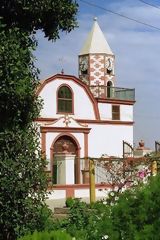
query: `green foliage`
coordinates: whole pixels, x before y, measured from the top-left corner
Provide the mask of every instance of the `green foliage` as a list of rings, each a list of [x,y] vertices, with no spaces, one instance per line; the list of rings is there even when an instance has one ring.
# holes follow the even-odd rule
[[[37,223],[37,228],[35,228],[39,231],[45,230],[50,231],[54,229],[54,226],[53,213],[51,209],[49,209],[47,205],[43,205],[42,207],[38,208],[39,212],[39,216],[40,216]]]
[[[107,200],[101,201],[91,205],[87,205],[86,203],[80,202],[77,201],[71,208],[69,216],[67,220],[61,222],[57,228],[63,228],[70,234],[78,240],[95,240],[99,239],[120,240],[127,240],[125,239],[134,240],[160,240],[160,234],[159,230],[160,222],[160,175],[152,178],[149,183],[133,189],[124,192],[119,195],[119,199],[113,201],[113,194],[108,196],[109,202],[113,204],[109,206]]]
[[[34,233],[23,237],[18,240],[70,240],[72,239],[66,232],[56,231],[47,232],[49,231],[40,232],[37,232],[38,231],[34,232]]]
[[[115,232],[117,232],[118,237],[114,239],[123,239],[125,236],[125,239],[134,239],[139,240],[137,239],[146,240],[153,239],[157,240],[160,239],[160,235],[158,229],[160,222],[160,208],[159,204],[160,198],[160,176],[156,176],[158,177],[152,178],[150,183],[142,188],[141,188],[134,192],[127,192],[123,194],[120,198],[119,203],[113,207],[112,212],[112,222],[114,225]]]
[[[76,20],[75,16],[78,8],[78,4],[73,0],[24,0],[0,0],[0,16],[2,17],[3,23],[7,24],[8,28],[18,27],[20,29],[26,32],[33,33],[40,28],[44,32],[46,37],[50,39],[55,39],[59,38],[59,32],[61,31],[70,32],[76,25]]]
[[[74,204],[76,200],[74,198],[70,197],[68,197],[65,202],[66,207],[72,207]]]
[[[23,231],[31,225],[31,218],[32,220],[32,225],[33,229],[36,229],[37,220],[39,213],[38,209],[42,204],[45,198],[46,180],[44,170],[45,162],[40,156],[40,150],[38,155],[35,152],[35,148],[37,148],[37,143],[34,138],[33,131],[37,131],[33,128],[21,131],[17,128],[15,133],[11,131],[5,131],[0,134],[0,167],[1,171],[0,176],[0,220],[1,218],[0,225],[1,231],[0,235],[10,232],[18,232],[16,233]]]
[[[96,203],[91,205],[84,202],[82,202],[75,198],[75,202],[70,209],[69,218],[61,221],[57,227],[57,228],[66,230],[70,235],[74,237],[78,240],[90,239],[95,240],[99,239],[103,236],[104,228],[102,233],[98,231],[97,227],[99,226],[101,222],[101,218],[104,213],[108,214],[107,207],[101,203],[99,202]]]
[[[32,50],[34,50],[37,44],[34,38],[29,37],[27,33],[25,33],[19,29],[15,28],[11,29],[6,29],[0,21],[0,124],[0,131],[17,127],[24,128],[28,125],[38,116],[40,107],[41,105],[36,95],[35,94],[35,90],[38,85],[38,70],[34,66],[34,58],[32,54]]]
[[[0,22],[0,124],[0,196],[0,239],[14,239],[20,234],[37,229],[40,216],[39,209],[44,205],[45,193],[47,186],[46,176],[44,172],[45,162],[41,155],[41,151],[39,145],[37,126],[33,122],[34,118],[38,116],[41,103],[35,95],[35,90],[38,84],[38,72],[33,63],[34,59],[32,55],[32,52],[36,46],[36,41],[18,28],[8,29]]]
[[[33,52],[36,48],[37,42],[34,36],[35,30],[41,29],[49,39],[58,39],[60,31],[64,31],[69,32],[76,26],[75,17],[77,10],[77,4],[70,0],[39,0],[35,1],[29,0],[24,1],[20,0],[2,0],[0,3],[0,230],[0,239],[5,240],[15,240],[17,237],[36,230],[51,229],[52,221],[51,214],[44,203],[47,186],[47,180],[44,171],[46,162],[41,156],[38,128],[33,121],[38,117],[41,106],[41,102],[35,94],[38,84],[38,78],[39,70],[35,68]]]
[[[88,222],[89,212],[88,214],[87,208],[87,204],[84,202],[82,202],[77,199],[75,199],[75,201],[71,208],[70,207],[69,218],[70,223],[72,226],[72,231],[74,228],[79,229],[84,229],[84,228]]]

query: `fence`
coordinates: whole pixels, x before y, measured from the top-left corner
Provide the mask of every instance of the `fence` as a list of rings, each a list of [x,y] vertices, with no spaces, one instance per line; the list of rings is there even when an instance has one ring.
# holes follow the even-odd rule
[[[98,183],[103,183],[118,184],[122,182],[122,180],[126,182],[132,182],[136,180],[143,180],[156,173],[160,171],[160,156],[156,157],[152,157],[132,158],[134,157],[128,158],[93,158],[92,161],[94,162],[95,168],[95,181]]]

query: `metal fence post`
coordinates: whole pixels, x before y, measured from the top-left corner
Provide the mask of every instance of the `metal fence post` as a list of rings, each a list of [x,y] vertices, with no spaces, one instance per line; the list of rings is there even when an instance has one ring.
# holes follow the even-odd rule
[[[156,176],[157,174],[157,161],[154,160],[152,163],[151,170],[153,176]]]

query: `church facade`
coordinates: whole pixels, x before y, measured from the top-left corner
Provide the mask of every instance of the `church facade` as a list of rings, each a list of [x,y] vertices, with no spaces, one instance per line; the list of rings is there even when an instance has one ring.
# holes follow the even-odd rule
[[[115,75],[115,57],[106,40],[95,18],[93,26],[79,55],[79,78],[70,75],[58,74],[51,77],[41,82],[40,86],[36,92],[43,100],[43,108],[41,111],[40,117],[36,120],[40,127],[41,141],[41,147],[43,155],[46,156],[48,163],[47,171],[52,175],[53,183],[57,185],[57,189],[64,191],[60,196],[66,197],[68,196],[83,197],[83,193],[88,190],[88,162],[87,157],[101,157],[102,155],[122,157],[123,151],[123,146],[122,142],[125,141],[133,146],[133,106],[135,102],[135,89],[121,88],[116,86]],[[100,188],[101,179],[96,177],[97,188]],[[78,189],[84,187],[83,192],[78,193]]]

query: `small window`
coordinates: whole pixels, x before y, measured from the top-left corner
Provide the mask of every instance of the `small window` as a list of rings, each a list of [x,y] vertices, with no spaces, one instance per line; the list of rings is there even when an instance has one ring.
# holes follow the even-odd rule
[[[72,102],[72,93],[69,87],[65,86],[62,86],[58,91],[58,112],[61,113],[73,113]]]
[[[112,105],[112,120],[120,120],[120,106],[116,105]]]

